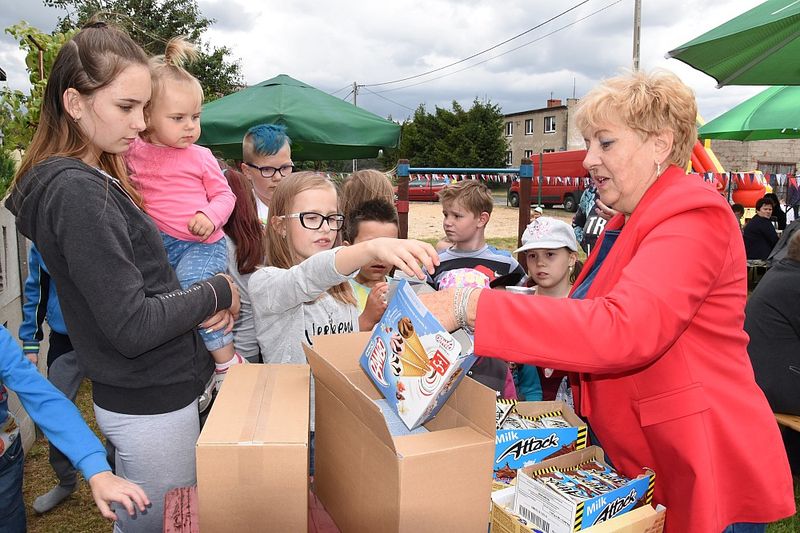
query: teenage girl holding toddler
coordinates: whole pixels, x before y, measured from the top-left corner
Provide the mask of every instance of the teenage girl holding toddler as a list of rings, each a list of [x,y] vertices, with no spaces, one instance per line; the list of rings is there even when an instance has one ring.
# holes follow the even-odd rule
[[[195,48],[181,37],[169,40],[164,55],[151,58],[152,96],[145,113],[147,128],[133,143],[126,156],[132,178],[142,193],[147,213],[153,218],[160,231],[169,260],[176,272],[181,286],[185,288],[227,269],[227,248],[222,228],[234,209],[235,197],[210,150],[194,144],[200,135],[200,114],[204,91],[197,80],[182,65],[198,57]],[[231,365],[247,362],[235,351],[231,332],[200,330],[201,337],[216,363],[215,375],[216,387],[220,385]]]

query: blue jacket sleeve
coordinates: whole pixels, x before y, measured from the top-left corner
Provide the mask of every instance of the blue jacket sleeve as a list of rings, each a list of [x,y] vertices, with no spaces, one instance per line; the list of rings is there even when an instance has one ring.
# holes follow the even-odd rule
[[[24,298],[22,322],[19,329],[19,337],[23,344],[23,352],[28,353],[38,353],[40,343],[43,338],[43,325],[47,312],[47,306],[49,294],[50,277],[44,268],[41,256],[35,245],[31,245],[28,258],[28,275],[24,284]]]
[[[105,449],[97,437],[87,426],[74,404],[70,401],[39,373],[34,365],[25,358],[17,343],[5,328],[0,328],[0,380],[16,393],[24,408],[33,420],[42,430],[50,442],[66,455],[76,468],[80,470],[87,480],[99,472],[111,470],[107,462]]]

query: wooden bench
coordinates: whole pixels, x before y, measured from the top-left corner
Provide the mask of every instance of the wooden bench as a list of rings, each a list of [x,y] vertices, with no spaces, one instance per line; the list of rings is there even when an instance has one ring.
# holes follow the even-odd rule
[[[790,428],[796,431],[800,432],[800,416],[791,415],[787,414],[775,413],[775,417],[780,425]]]

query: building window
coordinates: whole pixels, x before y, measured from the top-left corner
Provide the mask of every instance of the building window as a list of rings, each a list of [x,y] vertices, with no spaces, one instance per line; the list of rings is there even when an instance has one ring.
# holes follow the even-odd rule
[[[544,119],[544,133],[556,133],[556,116],[545,116]]]
[[[505,163],[507,166],[511,166],[512,164],[513,159],[512,155],[512,151],[506,151]]]
[[[757,164],[757,168],[765,174],[795,174],[796,165],[793,163],[759,162]]]
[[[533,150],[525,150],[524,153],[524,157],[530,159],[533,155]]]
[[[555,152],[555,149],[553,148],[547,148],[542,150],[543,153],[551,153]]]
[[[510,121],[505,123],[505,135],[508,136],[512,136],[513,134],[513,122]]]
[[[534,132],[534,128],[533,119],[526,119],[525,122],[525,134],[528,135],[532,135]]]

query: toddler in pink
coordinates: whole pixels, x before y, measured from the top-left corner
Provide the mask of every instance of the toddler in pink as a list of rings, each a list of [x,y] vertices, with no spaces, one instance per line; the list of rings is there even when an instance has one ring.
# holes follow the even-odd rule
[[[145,113],[147,128],[140,139],[136,139],[126,155],[131,177],[142,193],[147,213],[153,218],[161,233],[169,261],[175,270],[181,286],[185,288],[227,269],[227,249],[222,228],[233,210],[235,198],[215,158],[208,149],[194,144],[200,134],[200,115],[203,93],[199,82],[183,68],[184,61],[196,57],[196,50],[187,42],[179,38],[169,42],[164,56],[155,57],[151,62],[152,96]],[[245,361],[234,349],[232,334],[221,331],[200,330],[200,334],[216,363],[215,385],[219,387],[229,367]]]

